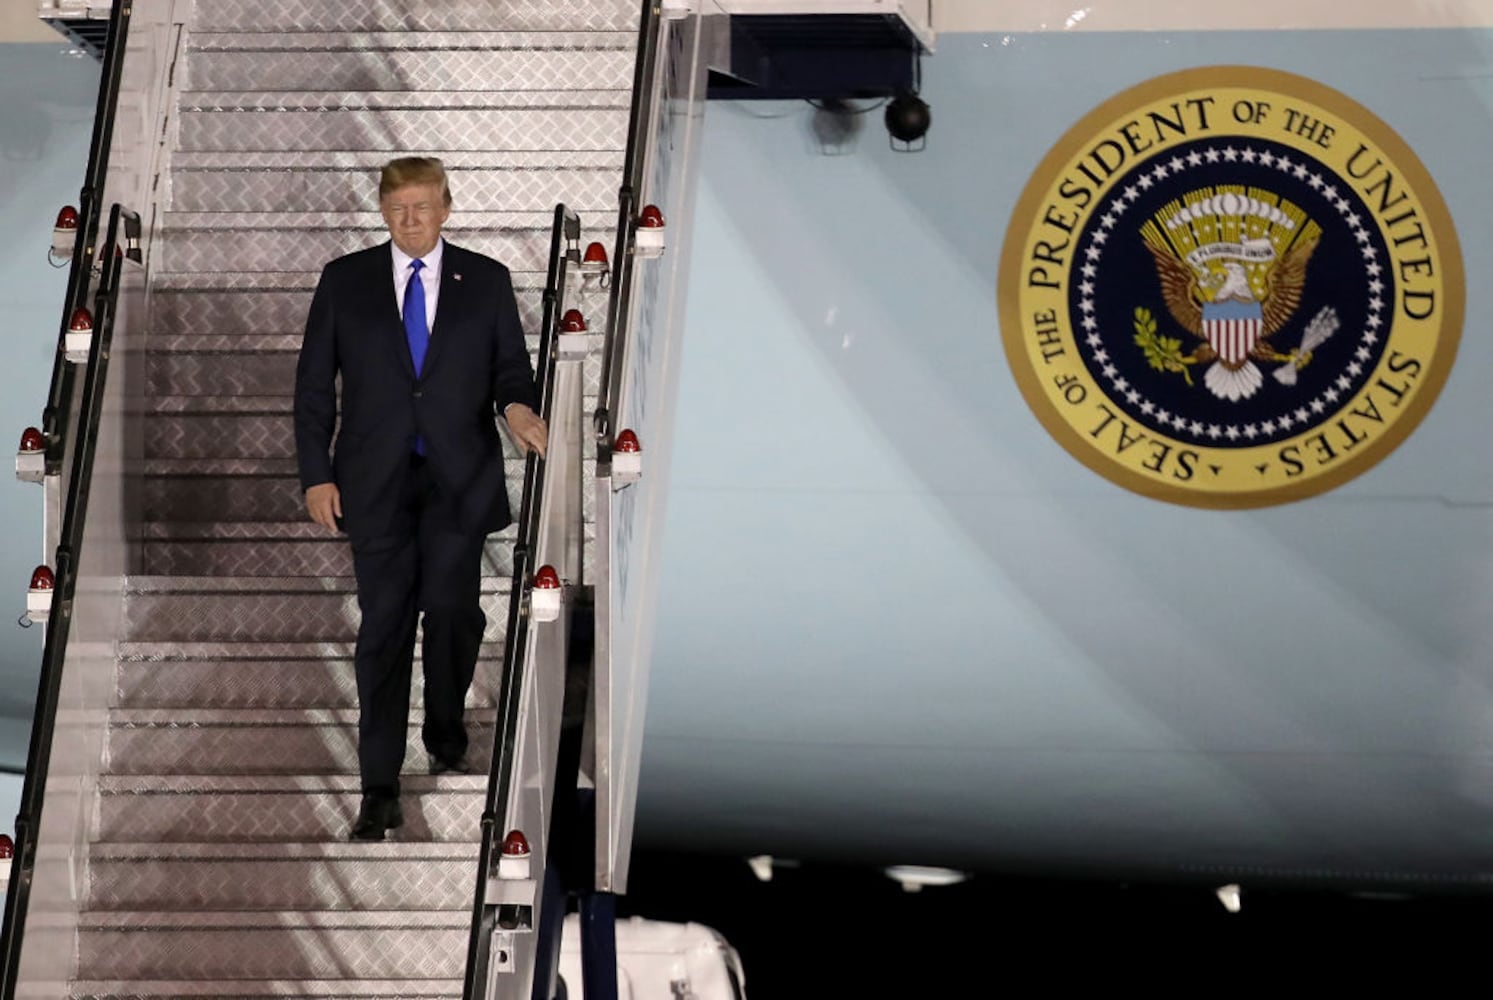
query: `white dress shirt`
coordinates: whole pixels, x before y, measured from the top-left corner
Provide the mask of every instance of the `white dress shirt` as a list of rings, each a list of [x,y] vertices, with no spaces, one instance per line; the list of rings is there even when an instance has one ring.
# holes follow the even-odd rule
[[[434,249],[421,259],[424,265],[420,273],[425,296],[427,330],[433,333],[437,308],[444,241],[439,239]],[[407,286],[411,273],[412,258],[391,242],[393,265],[393,277],[399,314],[403,316],[404,300]]]

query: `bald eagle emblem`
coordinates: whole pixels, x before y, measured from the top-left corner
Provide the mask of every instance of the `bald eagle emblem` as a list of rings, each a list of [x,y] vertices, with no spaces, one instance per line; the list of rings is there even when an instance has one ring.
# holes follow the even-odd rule
[[[1201,341],[1190,354],[1182,354],[1179,341],[1158,339],[1148,310],[1138,310],[1137,340],[1156,369],[1182,373],[1191,385],[1189,366],[1207,364],[1202,383],[1219,399],[1236,402],[1255,396],[1265,382],[1257,363],[1284,362],[1275,375],[1282,384],[1295,384],[1295,373],[1311,361],[1311,349],[1325,341],[1337,327],[1335,311],[1325,308],[1311,323],[1297,350],[1281,354],[1269,342],[1294,318],[1302,300],[1308,265],[1321,239],[1321,228],[1293,203],[1261,188],[1223,185],[1200,188],[1166,204],[1142,226],[1141,235],[1154,260],[1166,309],[1180,326]]]

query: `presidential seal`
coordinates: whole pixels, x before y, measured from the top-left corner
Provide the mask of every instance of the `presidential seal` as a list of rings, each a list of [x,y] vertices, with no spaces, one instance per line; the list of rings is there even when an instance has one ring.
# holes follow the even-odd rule
[[[1067,134],[1038,169],[1015,210],[1002,255],[998,299],[1006,355],[1028,404],[1052,436],[1093,471],[1137,493],[1193,506],[1227,508],[1264,506],[1312,496],[1361,474],[1397,448],[1431,407],[1454,361],[1463,318],[1465,291],[1460,249],[1448,212],[1426,169],[1396,133],[1361,106],[1321,84],[1283,72],[1223,66],[1168,75],[1125,92],[1093,112]]]

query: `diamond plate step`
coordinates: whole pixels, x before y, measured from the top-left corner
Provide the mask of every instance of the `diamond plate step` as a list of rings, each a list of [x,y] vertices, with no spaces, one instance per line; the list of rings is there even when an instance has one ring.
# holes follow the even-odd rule
[[[194,402],[188,397],[201,396],[223,401],[239,397],[289,397],[294,391],[295,370],[302,339],[299,333],[250,335],[202,335],[153,339],[146,361],[148,392],[152,395],[151,408],[157,411],[178,411],[208,404]],[[586,337],[588,354],[584,362],[585,394],[595,395],[599,388],[604,340],[600,330],[604,320],[600,315]],[[525,336],[532,362],[536,359],[540,339],[537,331]],[[215,408],[243,408],[241,403],[222,401]]]
[[[463,985],[461,980],[267,980],[236,980],[225,982],[180,980],[78,981],[73,983],[66,995],[71,1000],[143,1000],[148,997],[168,1000],[327,1000],[331,998],[390,998],[394,1000],[461,1000]],[[17,997],[55,1000],[61,991],[27,993],[25,984],[18,987]]]
[[[302,493],[292,459],[156,459],[147,463],[142,505],[147,517],[176,525],[209,522],[243,522],[274,523],[305,522],[306,515]],[[582,489],[583,517],[588,523],[594,519],[594,492],[590,485],[595,460],[585,463]],[[516,502],[519,495],[523,464],[515,460],[509,462],[509,500]],[[490,541],[512,540],[511,528],[490,537]],[[505,564],[498,560],[490,565],[500,567]]]
[[[293,463],[295,454],[291,396],[234,396],[156,397],[149,402],[154,411],[144,418],[144,448],[148,469],[165,460],[191,460],[262,463],[277,460]],[[510,444],[503,435],[503,453],[522,471]],[[510,468],[507,473],[511,480],[515,472]],[[233,469],[229,474],[247,474]],[[286,474],[294,473],[292,463]]]
[[[292,226],[289,217],[275,213],[173,213],[166,218],[166,228],[157,242],[158,261],[164,270],[176,273],[195,272],[215,273],[235,270],[242,272],[318,271],[330,260],[387,241],[388,231],[375,213],[322,213],[312,218],[302,217]],[[459,217],[454,214],[443,230],[451,243],[495,259],[516,270],[537,272],[547,269],[552,220],[541,213],[494,212],[482,213],[466,212]],[[439,334],[439,317],[434,332]]]
[[[180,395],[223,396],[259,396],[293,392],[299,338],[292,350],[237,350],[217,352],[155,352],[147,358],[147,391],[155,396]],[[229,338],[210,338],[223,341]]]
[[[471,905],[478,850],[477,844],[383,842],[379,843],[235,844],[95,844],[90,853],[88,907],[93,910],[435,910],[461,910]]]
[[[227,456],[251,459],[293,459],[295,455],[294,434],[288,399],[234,397],[221,401],[226,406],[244,407],[247,412],[225,413],[202,412],[151,414],[145,420],[144,448],[146,458],[208,458]],[[276,407],[273,411],[264,412],[270,406]]]
[[[285,578],[131,577],[128,582],[124,601],[122,634],[124,640],[164,642],[251,641],[268,642],[353,641],[359,616],[352,578]],[[506,609],[509,581],[503,578],[483,577],[481,603],[487,619],[486,642],[501,641],[507,625]]]
[[[144,446],[146,459],[189,459],[294,460],[295,448],[290,396],[277,397],[201,397],[209,402],[196,404],[215,408],[176,412],[159,412],[147,415],[144,421]],[[510,453],[505,441],[505,453]]]
[[[447,0],[437,4],[402,4],[379,0],[272,0],[248,5],[240,0],[197,0],[192,24],[211,30],[258,31],[281,33],[313,31],[540,31],[549,30],[636,31],[641,5],[633,0]]]
[[[144,572],[159,576],[312,576],[350,576],[354,573],[351,551],[346,539],[306,520],[303,514],[300,520],[276,522],[233,522],[217,521],[147,524],[143,549]],[[507,559],[507,571],[511,573],[511,558]]]
[[[289,91],[480,91],[611,90],[631,88],[637,36],[628,32],[402,32],[315,32],[267,37],[264,33],[197,32],[191,35],[183,91],[248,91],[266,93]]]
[[[356,708],[357,702],[352,643],[165,643],[133,642],[119,644],[115,703],[124,708],[174,708],[181,707],[233,709]],[[469,709],[494,707],[503,646],[495,643],[484,645],[466,702]],[[417,647],[411,703],[416,708],[424,703],[419,651]]]
[[[303,576],[316,577],[353,575],[351,552],[346,539],[306,520],[303,509],[298,518],[265,522],[197,521],[147,523],[143,554],[144,572],[160,576]],[[508,577],[513,571],[512,546],[499,541],[488,544],[484,572]],[[512,463],[520,471],[510,474],[511,491],[522,481],[522,464]],[[593,538],[593,531],[588,524],[586,538]]]
[[[238,336],[254,338],[276,335],[302,337],[314,288],[325,260],[312,271],[296,272],[195,273],[157,275],[153,301],[153,328],[147,343],[151,350],[168,349],[174,344],[196,336]],[[537,330],[542,320],[542,289],[546,275],[536,272],[512,273],[522,326],[527,331]],[[599,324],[605,313],[604,307],[593,310]],[[246,340],[248,349],[261,342]]]
[[[155,459],[146,464],[142,503],[146,517],[178,524],[193,522],[303,522],[307,517],[294,459]]]
[[[389,155],[380,153],[177,153],[170,170],[172,211],[284,212],[352,212],[376,210],[378,173]],[[586,241],[601,239],[590,228],[614,223],[624,157],[618,152],[551,151],[547,152],[431,151],[444,162],[455,205],[453,220],[470,211],[519,211],[550,212],[561,201],[581,216]]]
[[[111,710],[105,743],[106,760],[111,773],[120,775],[299,774],[357,774],[357,710],[337,709],[242,710],[169,708]],[[495,720],[495,709],[481,709],[466,713],[465,724],[471,742],[469,756],[475,769],[485,772],[489,765]],[[421,714],[413,711],[407,734],[405,766],[416,771],[428,765],[420,734]]]
[[[464,973],[471,914],[465,910],[444,912],[395,911],[337,912],[318,911],[249,913],[144,911],[83,913],[78,934],[78,977],[93,979],[130,979],[379,978],[452,979]]]
[[[123,842],[345,842],[360,802],[360,782],[356,775],[284,776],[102,776],[100,780],[95,832],[96,840]],[[403,826],[389,835],[396,842],[476,842],[480,837],[480,818],[488,780],[486,775],[428,775],[412,772],[401,777]]]
[[[630,91],[492,93],[484,94],[457,92],[322,94],[304,92],[268,95],[210,92],[183,96],[179,119],[178,149],[189,151],[383,151],[392,156],[411,149],[443,148],[471,151],[491,148],[494,136],[501,136],[506,148],[530,151],[553,150],[625,150]]]

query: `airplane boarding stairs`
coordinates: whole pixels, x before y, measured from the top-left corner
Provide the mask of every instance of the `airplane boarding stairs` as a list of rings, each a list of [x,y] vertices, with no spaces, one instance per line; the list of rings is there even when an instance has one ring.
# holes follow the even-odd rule
[[[585,236],[611,246],[630,124],[640,16],[636,0],[455,0],[441,4],[368,0],[176,0],[162,117],[143,126],[163,137],[148,251],[139,408],[138,558],[125,582],[97,776],[81,779],[80,843],[66,858],[70,889],[33,904],[13,995],[92,997],[459,997],[467,964],[487,774],[424,776],[418,660],[404,786],[405,825],[382,845],[346,842],[358,801],[355,694],[351,658],[357,611],[347,546],[305,520],[289,418],[295,361],[311,291],[325,261],[386,238],[376,207],[376,168],[390,157],[418,151],[445,160],[456,205],[446,235],[511,267],[526,331],[540,330],[553,205],[560,201],[595,223]],[[489,625],[467,711],[475,768],[485,772],[493,752],[514,554],[511,530],[490,540],[481,594]],[[568,293],[590,322],[576,374],[585,402],[554,424],[572,426],[579,456],[581,413],[591,414],[601,387],[608,291],[576,277]],[[595,513],[589,472],[568,502],[589,543]],[[569,576],[589,579],[577,537],[569,537]],[[525,464],[510,458],[510,495],[517,497]],[[541,866],[544,830],[529,833]]]

